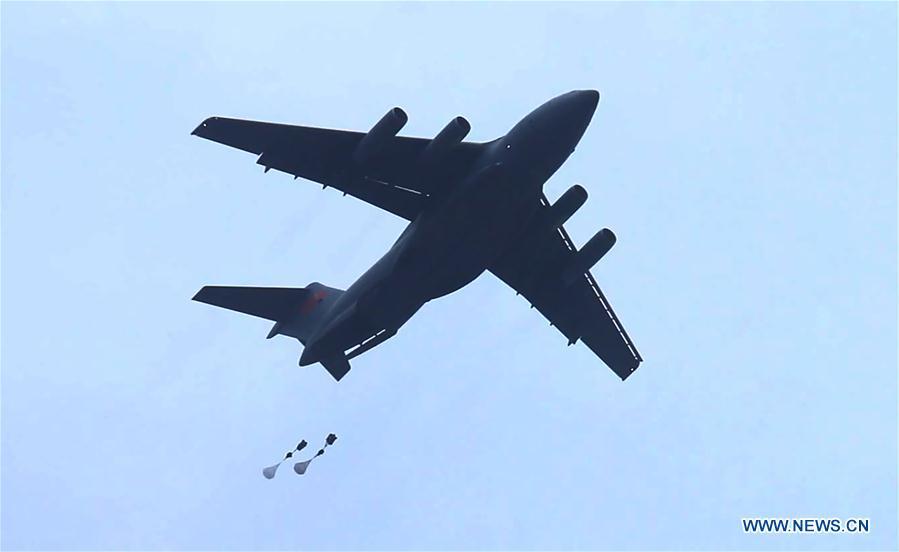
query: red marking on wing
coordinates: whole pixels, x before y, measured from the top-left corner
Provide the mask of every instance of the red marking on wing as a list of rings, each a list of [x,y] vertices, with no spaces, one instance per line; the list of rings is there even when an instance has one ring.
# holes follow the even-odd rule
[[[323,290],[319,290],[310,297],[301,305],[299,310],[301,314],[307,314],[313,311],[322,300],[327,296],[327,292]]]

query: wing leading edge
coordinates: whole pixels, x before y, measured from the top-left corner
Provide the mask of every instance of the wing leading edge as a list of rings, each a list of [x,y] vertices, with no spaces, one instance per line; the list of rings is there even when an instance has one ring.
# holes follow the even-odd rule
[[[587,271],[568,286],[563,282],[562,269],[576,250],[566,231],[561,227],[550,231],[553,235],[527,235],[490,268],[495,275],[530,301],[531,305],[535,308],[573,344],[580,339],[623,380],[636,370],[643,360],[591,273]],[[543,209],[549,205],[544,196],[541,201]]]
[[[353,154],[366,133],[217,117],[211,117],[201,123],[191,134],[258,155],[257,163],[268,169],[274,169],[334,188],[410,221],[414,219],[423,208],[427,199],[441,179],[464,173],[482,149],[480,144],[464,142],[454,149],[444,163],[439,177],[421,172],[419,160],[431,139],[392,136],[372,161],[360,167],[353,162]]]

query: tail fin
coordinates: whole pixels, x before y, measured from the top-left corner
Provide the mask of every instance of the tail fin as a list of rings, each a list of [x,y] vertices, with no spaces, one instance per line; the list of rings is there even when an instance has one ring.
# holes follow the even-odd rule
[[[310,337],[329,308],[344,291],[314,282],[305,288],[244,287],[224,286],[205,286],[194,296],[193,300],[267,319],[276,322],[269,333],[268,338],[281,334],[294,337],[304,343]]]

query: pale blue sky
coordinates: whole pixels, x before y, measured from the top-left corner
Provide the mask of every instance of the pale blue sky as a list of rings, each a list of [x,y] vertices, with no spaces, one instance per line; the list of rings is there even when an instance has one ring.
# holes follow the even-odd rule
[[[897,545],[896,194],[896,4],[342,4],[2,4],[2,545],[4,549],[560,548],[625,549],[895,549]],[[582,345],[574,347],[489,273],[462,291],[428,305],[391,341],[355,361],[353,371],[338,385],[318,366],[297,368],[300,346],[287,338],[264,340],[270,324],[189,301],[203,284],[348,286],[400,234],[402,221],[351,198],[275,172],[264,175],[251,156],[188,135],[198,122],[211,114],[363,130],[395,104],[409,112],[408,134],[431,136],[456,114],[470,119],[473,140],[493,139],[546,99],[574,88],[597,88],[603,97],[580,148],[545,187],[552,198],[579,181],[591,197],[567,227],[578,244],[606,225],[619,241],[594,272],[647,362],[624,384]],[[874,528],[868,536],[743,535],[741,516],[870,516]],[[315,444],[331,430],[341,438],[301,479],[286,470],[270,482],[259,473],[302,437]]]

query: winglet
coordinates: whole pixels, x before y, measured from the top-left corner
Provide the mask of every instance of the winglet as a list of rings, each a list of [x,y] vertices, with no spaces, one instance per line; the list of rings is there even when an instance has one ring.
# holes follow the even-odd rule
[[[203,137],[203,131],[208,127],[210,123],[217,119],[217,117],[209,117],[199,124],[191,133],[191,135],[195,135]]]

